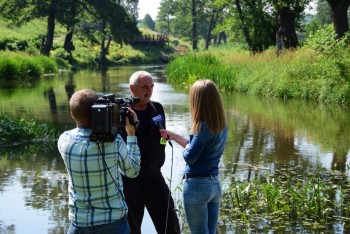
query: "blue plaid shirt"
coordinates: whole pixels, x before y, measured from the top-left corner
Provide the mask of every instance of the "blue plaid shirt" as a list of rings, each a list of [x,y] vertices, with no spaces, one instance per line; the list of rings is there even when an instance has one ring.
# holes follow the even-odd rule
[[[89,137],[92,129],[76,128],[65,132],[58,138],[58,148],[66,166],[68,174],[69,184],[69,219],[74,224],[81,227],[93,226],[110,223],[120,219],[127,215],[128,210],[123,193],[123,186],[120,174],[133,178],[139,174],[140,166],[140,152],[137,144],[137,140],[136,136],[128,136],[126,145],[122,138],[118,133],[114,142],[110,142],[98,143],[89,141]],[[109,170],[106,168],[107,163]]]

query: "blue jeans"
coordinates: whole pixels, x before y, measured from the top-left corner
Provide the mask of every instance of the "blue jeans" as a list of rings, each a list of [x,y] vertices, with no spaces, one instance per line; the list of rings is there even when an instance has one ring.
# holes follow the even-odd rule
[[[187,178],[184,183],[183,188],[183,200],[186,218],[188,223],[189,228],[192,234],[215,234],[218,221],[219,213],[220,202],[222,194],[222,190],[220,182],[218,176],[212,177],[205,177]]]
[[[68,230],[67,234],[110,234],[114,233],[123,234],[129,234],[130,232],[130,228],[127,220],[127,216],[122,218],[112,223],[94,226],[92,227],[79,227],[71,223]]]

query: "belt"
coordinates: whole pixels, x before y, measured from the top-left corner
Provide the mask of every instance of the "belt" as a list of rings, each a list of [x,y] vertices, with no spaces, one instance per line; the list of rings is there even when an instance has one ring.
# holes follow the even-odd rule
[[[191,178],[202,177],[215,177],[219,175],[217,174],[184,174],[183,179]]]

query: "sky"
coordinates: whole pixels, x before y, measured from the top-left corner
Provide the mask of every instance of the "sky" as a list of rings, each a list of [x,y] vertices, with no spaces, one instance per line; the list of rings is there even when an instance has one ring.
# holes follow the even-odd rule
[[[158,10],[160,3],[161,0],[139,0],[139,19],[143,19],[146,14],[149,14],[154,22],[156,19],[156,18]]]

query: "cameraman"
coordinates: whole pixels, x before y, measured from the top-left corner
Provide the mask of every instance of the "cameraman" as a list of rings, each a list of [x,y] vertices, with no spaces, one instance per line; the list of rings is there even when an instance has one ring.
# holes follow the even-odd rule
[[[128,218],[132,234],[141,233],[141,225],[144,214],[144,208],[146,207],[158,233],[162,234],[167,233],[175,234],[180,233],[179,221],[175,209],[173,200],[171,196],[171,192],[161,172],[161,168],[165,160],[165,149],[166,143],[160,135],[159,128],[165,125],[165,119],[163,106],[157,102],[151,101],[154,86],[153,79],[150,73],[143,71],[138,71],[131,75],[129,83],[132,97],[139,97],[141,101],[131,106],[136,113],[139,119],[139,125],[136,131],[139,146],[142,157],[141,168],[139,176],[135,178],[129,178],[123,177],[125,198],[129,208]],[[155,118],[158,122],[154,122]]]
[[[123,185],[121,179],[121,174],[127,177],[135,177],[139,174],[140,166],[140,152],[137,144],[137,140],[134,127],[127,120],[125,129],[127,133],[127,143],[125,143],[120,135],[116,135],[114,142],[91,142],[89,138],[91,133],[92,121],[91,107],[97,101],[98,97],[96,93],[90,90],[85,89],[76,92],[72,96],[69,103],[72,117],[75,120],[77,127],[60,135],[58,142],[58,148],[66,166],[69,182],[68,188],[69,194],[69,218],[71,223],[67,234],[88,233],[130,233],[130,227],[127,221],[127,217],[128,209],[123,194]],[[138,122],[137,116],[131,109],[129,112],[135,122]]]

